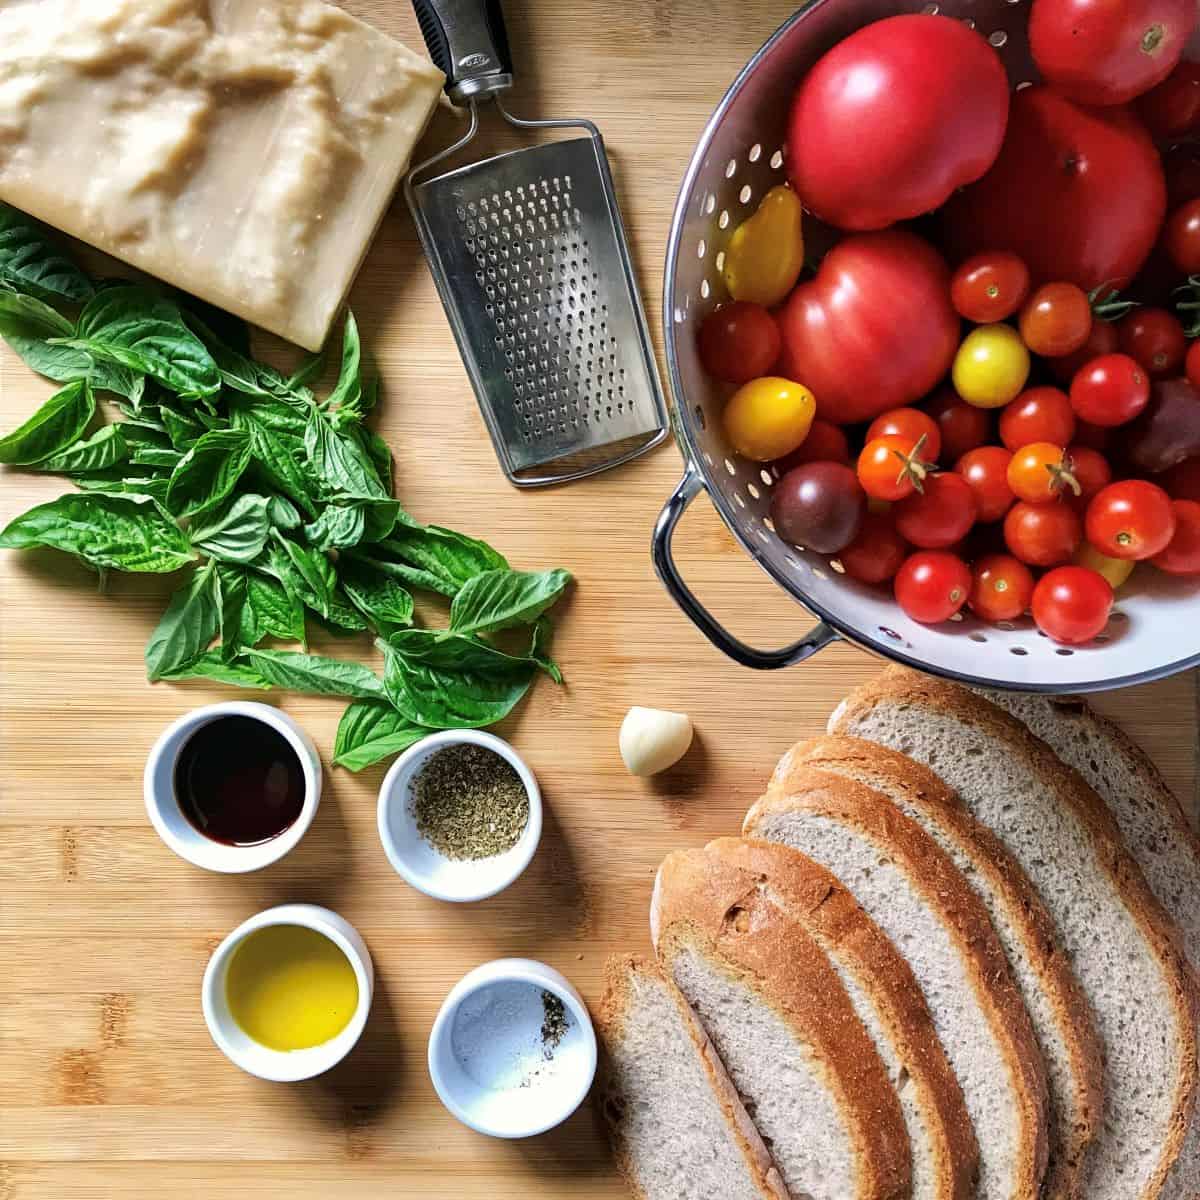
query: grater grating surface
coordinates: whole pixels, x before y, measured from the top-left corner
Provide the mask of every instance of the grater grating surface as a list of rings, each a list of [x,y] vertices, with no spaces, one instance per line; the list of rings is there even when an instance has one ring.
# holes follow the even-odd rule
[[[412,187],[413,202],[426,232],[431,263],[465,363],[505,469],[521,483],[538,482],[521,474],[551,462],[570,472],[611,463],[613,446],[639,451],[662,436],[664,423],[655,368],[602,175],[601,150],[593,137],[581,137],[510,152],[459,169]]]

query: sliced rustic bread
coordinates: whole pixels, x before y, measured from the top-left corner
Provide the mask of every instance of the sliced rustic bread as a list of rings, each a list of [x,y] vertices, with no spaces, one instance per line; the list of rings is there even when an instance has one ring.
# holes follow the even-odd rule
[[[1058,937],[1091,1004],[1105,1053],[1105,1106],[1103,1126],[1089,1157],[1083,1191],[1088,1200],[1108,1200],[1158,1197],[1182,1146],[1196,1082],[1196,1036],[1191,985],[1178,934],[1123,844],[1116,823],[1096,793],[1016,719],[964,687],[901,669],[890,669],[842,703],[831,718],[829,730],[883,743],[927,764],[958,793],[972,813],[998,835],[1025,870],[1055,920]]]
[[[667,859],[659,873],[652,915],[652,932],[681,912],[690,915],[700,908],[737,930],[738,914],[747,911],[745,897],[762,894],[778,908],[781,918],[798,923],[827,956],[877,1050],[900,1102],[912,1151],[912,1200],[965,1200],[973,1195],[979,1154],[961,1090],[944,1053],[924,998],[910,968],[887,938],[831,873],[800,853],[782,845],[728,837]]]
[[[683,855],[670,855],[660,870],[654,923],[658,956],[702,1022],[792,1194],[819,1200],[899,1200],[910,1196],[911,1178],[909,1145],[899,1102],[872,1041],[823,951],[799,925],[784,916],[742,871]]]
[[[697,1019],[658,965],[635,956],[610,960],[598,1024],[605,1055],[600,1100],[611,1129],[617,1163],[636,1196],[648,1200],[790,1200],[769,1155]]]
[[[1151,890],[1179,928],[1194,975],[1200,976],[1200,841],[1178,801],[1152,762],[1121,729],[1094,711],[1081,697],[985,692],[989,699],[1019,719],[1069,766],[1075,769],[1106,803]],[[1195,1107],[1180,1154],[1163,1191],[1163,1200],[1193,1200],[1200,1195],[1200,1103]]]
[[[800,743],[783,757],[770,786],[788,792],[790,772],[804,765],[842,775],[880,791],[927,832],[963,874],[988,911],[1030,1015],[1047,1070],[1050,1099],[1050,1156],[1043,1192],[1044,1200],[1072,1200],[1080,1195],[1085,1154],[1098,1129],[1103,1102],[1100,1043],[1083,991],[1055,938],[1053,922],[1024,871],[991,831],[973,818],[956,795],[925,766],[890,748],[851,737],[826,736]]]
[[[1038,1196],[1047,1158],[1045,1072],[1030,1022],[985,908],[949,858],[923,830],[881,794],[842,776],[798,767],[788,775],[788,791],[771,790],[752,807],[744,825],[745,835],[786,844],[810,856],[831,871],[907,958],[922,989],[942,1044],[959,1080],[980,1147],[979,1196],[984,1200],[1033,1200]]]

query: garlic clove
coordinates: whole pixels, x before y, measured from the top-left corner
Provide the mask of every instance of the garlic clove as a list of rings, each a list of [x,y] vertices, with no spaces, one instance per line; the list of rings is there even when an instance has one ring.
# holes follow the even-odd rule
[[[687,751],[693,739],[693,728],[691,720],[686,714],[635,706],[627,712],[620,730],[619,739],[620,753],[629,771],[636,776],[650,776],[665,770],[680,760]]]

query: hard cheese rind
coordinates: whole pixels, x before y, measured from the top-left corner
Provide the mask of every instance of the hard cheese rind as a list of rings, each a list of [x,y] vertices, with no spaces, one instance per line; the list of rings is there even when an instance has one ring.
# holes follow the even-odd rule
[[[310,0],[44,0],[0,7],[0,198],[116,257],[304,346],[319,348],[437,99],[445,77],[427,60],[335,7]]]

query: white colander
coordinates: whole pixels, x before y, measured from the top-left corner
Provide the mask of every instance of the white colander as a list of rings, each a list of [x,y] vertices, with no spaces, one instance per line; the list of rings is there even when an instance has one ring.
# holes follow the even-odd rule
[[[696,350],[696,331],[702,319],[725,297],[721,269],[728,238],[769,188],[785,180],[782,150],[790,98],[799,80],[824,52],[863,24],[902,12],[942,12],[978,29],[1000,53],[1015,89],[1037,78],[1024,39],[1030,0],[947,0],[939,5],[887,0],[810,0],[770,38],[738,75],[706,126],[686,173],[674,215],[666,262],[664,310],[666,352],[674,401],[673,424],[687,466],[684,477],[658,519],[653,546],[655,566],[674,599],[714,644],[737,661],[756,668],[782,667],[801,661],[840,636],[901,662],[968,682],[1021,690],[1084,691],[1114,688],[1171,674],[1200,663],[1200,587],[1143,567],[1121,591],[1107,629],[1090,646],[1068,650],[1041,635],[1028,618],[995,626],[966,615],[940,626],[924,626],[905,618],[887,590],[859,585],[844,575],[837,558],[796,550],[776,536],[769,517],[770,494],[778,473],[737,456],[725,439],[720,414],[731,389],[706,377]],[[802,639],[775,651],[758,651],[729,634],[705,609],[683,581],[671,556],[672,535],[683,510],[704,489],[738,541],[772,578],[822,620]]]

